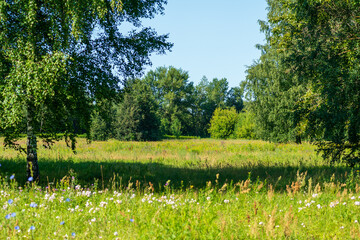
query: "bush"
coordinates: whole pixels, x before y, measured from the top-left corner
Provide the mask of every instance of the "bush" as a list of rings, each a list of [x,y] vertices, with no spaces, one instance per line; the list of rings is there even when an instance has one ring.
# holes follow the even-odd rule
[[[233,134],[233,138],[239,139],[237,138],[246,139],[254,139],[256,138],[255,129],[255,123],[253,115],[249,112],[242,112],[240,113],[239,114],[238,121],[236,124],[235,129]]]
[[[208,130],[212,138],[218,138],[225,139],[230,137],[234,132],[235,126],[238,120],[238,114],[233,106],[232,108],[226,109],[217,108],[214,112],[214,113],[210,121],[210,126],[209,130]]]

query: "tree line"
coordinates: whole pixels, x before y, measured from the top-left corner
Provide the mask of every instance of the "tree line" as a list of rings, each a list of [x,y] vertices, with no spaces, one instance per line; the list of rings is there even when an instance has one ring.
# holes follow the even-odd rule
[[[240,87],[229,88],[228,82],[226,78],[219,79],[215,78],[210,81],[205,77],[202,78],[199,84],[195,86],[194,83],[189,81],[189,76],[187,72],[173,67],[159,67],[155,70],[150,71],[142,78],[129,79],[122,90],[118,94],[118,98],[114,101],[95,103],[95,109],[93,115],[91,129],[91,137],[95,140],[105,140],[112,138],[123,140],[159,140],[165,135],[171,135],[178,137],[182,135],[189,136],[210,137],[210,135],[217,136],[214,129],[215,122],[212,123],[213,128],[210,128],[211,124],[211,120],[216,109],[223,111],[227,110],[231,112],[235,115],[234,122],[230,128],[234,128],[239,114],[243,108],[242,92]],[[228,134],[218,136],[225,138],[233,134],[234,129]]]

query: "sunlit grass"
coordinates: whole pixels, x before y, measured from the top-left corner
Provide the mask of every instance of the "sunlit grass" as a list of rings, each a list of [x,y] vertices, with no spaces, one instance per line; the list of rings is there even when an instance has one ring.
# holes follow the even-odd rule
[[[13,150],[0,149],[0,206],[2,210],[0,216],[0,239],[92,239],[287,239],[358,239],[360,235],[359,217],[360,203],[360,181],[359,172],[340,164],[332,166],[324,162],[316,153],[313,145],[277,144],[259,141],[233,140],[224,141],[207,139],[181,140],[169,140],[158,142],[123,142],[115,141],[86,143],[85,139],[79,139],[76,155],[62,142],[55,144],[51,150],[39,146],[39,161],[42,180],[37,184],[27,181],[25,174],[25,156]]]

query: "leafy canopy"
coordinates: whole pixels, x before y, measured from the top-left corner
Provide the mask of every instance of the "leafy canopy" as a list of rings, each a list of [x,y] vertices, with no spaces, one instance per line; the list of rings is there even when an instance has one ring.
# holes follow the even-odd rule
[[[110,0],[92,1],[82,0],[78,1],[58,0],[1,0],[0,5],[0,131],[6,134],[9,143],[21,133],[25,131],[26,123],[25,114],[31,112],[31,123],[33,132],[42,137],[56,139],[56,133],[61,132],[73,134],[89,131],[91,110],[94,104],[115,96],[120,87],[120,83],[127,78],[141,74],[144,65],[151,63],[149,57],[152,52],[163,53],[173,45],[167,42],[167,35],[159,35],[152,29],[141,26],[141,18],[152,18],[155,14],[163,12],[163,6],[167,0]],[[135,29],[125,34],[120,31],[124,22],[130,22]]]

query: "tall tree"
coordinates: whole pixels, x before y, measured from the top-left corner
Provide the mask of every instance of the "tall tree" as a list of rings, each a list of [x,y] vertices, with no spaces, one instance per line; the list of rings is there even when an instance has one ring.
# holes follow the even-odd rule
[[[143,140],[152,141],[157,140],[161,137],[160,130],[160,120],[158,116],[158,105],[148,85],[143,81],[139,79],[129,80],[125,86],[123,100],[114,106],[115,109],[114,120],[112,127],[114,134],[114,138],[122,140],[134,140],[139,141]]]
[[[360,72],[360,2],[356,0],[343,1],[339,0],[329,1],[312,1],[298,0],[297,7],[293,9],[299,28],[293,28],[288,33],[295,37],[293,41],[283,40],[287,48],[292,51],[286,62],[296,67],[293,72],[300,78],[308,80],[307,91],[299,103],[299,109],[305,130],[310,134],[317,144],[324,157],[332,162],[342,160],[353,166],[360,163]]]
[[[341,0],[328,1],[316,0],[268,0],[269,7],[268,22],[262,22],[262,28],[266,31],[267,44],[262,47],[263,53],[259,61],[249,68],[246,86],[251,99],[250,109],[255,112],[255,118],[263,123],[264,134],[281,133],[283,128],[294,137],[304,133],[317,144],[324,157],[332,162],[342,160],[353,166],[360,162],[360,82],[359,78],[360,62],[360,48],[359,44],[360,34],[360,3],[356,0],[345,1]]]
[[[173,45],[167,42],[167,35],[158,36],[152,28],[141,28],[141,18],[152,18],[155,14],[163,12],[163,6],[167,0],[108,0],[98,1],[34,0],[1,0],[0,5],[0,125],[6,136],[4,144],[13,146],[20,133],[25,131],[27,135],[27,174],[35,180],[39,179],[39,172],[37,159],[37,136],[42,137],[47,143],[57,139],[56,133],[65,132],[73,148],[75,144],[75,134],[83,130],[88,132],[91,109],[94,102],[114,96],[119,87],[122,77],[135,76],[141,72],[144,65],[150,63],[149,57],[150,53],[155,52],[163,53]],[[124,22],[130,22],[136,29],[124,34],[120,32],[120,25]]]
[[[150,86],[160,106],[159,113],[161,120],[161,124],[164,134],[172,134],[176,135],[180,133],[183,134],[189,134],[191,131],[191,113],[190,109],[192,104],[191,99],[194,89],[193,83],[189,81],[189,74],[181,69],[177,69],[173,67],[158,67],[155,71],[151,71],[144,77],[144,81]]]
[[[226,101],[226,106],[229,107],[233,107],[235,108],[237,112],[239,112],[244,108],[243,99],[242,101],[243,93],[240,87],[233,87],[228,91]]]
[[[256,123],[256,135],[265,140],[281,142],[294,141],[301,143],[301,132],[298,125],[300,121],[298,116],[295,111],[298,102],[305,91],[306,82],[291,71],[291,66],[286,65],[284,60],[290,53],[284,47],[283,39],[292,39],[288,33],[292,27],[296,25],[294,14],[288,5],[290,1],[268,0],[269,7],[268,22],[260,21],[261,31],[265,33],[267,42],[264,46],[258,45],[257,47],[262,53],[260,59],[247,69],[247,76],[243,86],[245,90],[247,98],[249,102],[248,109],[252,114]]]

